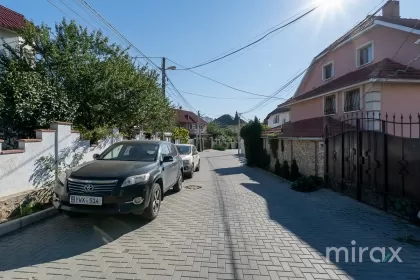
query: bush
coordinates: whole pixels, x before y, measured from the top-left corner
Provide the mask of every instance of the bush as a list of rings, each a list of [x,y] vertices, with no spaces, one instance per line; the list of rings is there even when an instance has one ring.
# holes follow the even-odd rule
[[[257,166],[261,168],[266,170],[269,169],[271,158],[267,151],[263,150],[259,153],[257,160]]]
[[[217,145],[214,145],[213,149],[221,151],[224,151],[226,148],[225,149],[224,145],[220,144],[215,144]]]
[[[279,161],[277,159],[275,165],[274,169],[274,173],[279,176],[281,176],[281,165]]]
[[[263,144],[263,140],[261,139],[261,135],[263,130],[262,126],[257,117],[252,121],[243,126],[240,131],[240,135],[244,141],[245,150],[245,154],[247,161],[247,166],[256,166],[254,165],[261,166],[260,160],[261,162],[261,154],[264,153]]]
[[[314,176],[309,177],[303,176],[292,183],[291,188],[296,191],[301,192],[312,192],[316,190],[318,186],[314,180]]]
[[[299,169],[297,163],[295,159],[293,159],[290,170],[290,180],[293,181],[297,180],[301,175],[299,171]]]
[[[310,178],[315,184],[315,185],[319,187],[323,185],[324,181],[322,177],[319,177],[317,176],[312,175],[307,178]]]
[[[280,172],[280,177],[285,178],[283,179],[289,180],[290,178],[290,172],[288,162],[287,163],[286,159],[281,167]]]

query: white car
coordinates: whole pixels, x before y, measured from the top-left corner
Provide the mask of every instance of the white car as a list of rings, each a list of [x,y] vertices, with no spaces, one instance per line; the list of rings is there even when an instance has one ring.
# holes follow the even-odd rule
[[[199,171],[200,167],[200,157],[198,152],[195,146],[190,144],[177,144],[176,146],[179,154],[183,160],[183,164],[184,176],[191,178],[193,177],[195,171]]]

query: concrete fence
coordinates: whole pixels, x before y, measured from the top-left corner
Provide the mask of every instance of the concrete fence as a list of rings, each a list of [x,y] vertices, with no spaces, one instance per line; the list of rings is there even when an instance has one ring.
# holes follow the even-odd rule
[[[18,149],[14,150],[1,150],[1,143],[4,140],[0,140],[0,198],[6,196],[13,195],[43,187],[48,182],[54,179],[54,175],[55,165],[64,166],[72,166],[93,160],[93,155],[102,152],[112,144],[123,139],[118,135],[118,131],[114,129],[112,136],[102,140],[96,145],[91,145],[89,141],[80,140],[80,132],[72,130],[72,123],[55,122],[50,125],[50,129],[40,129],[36,130],[36,139],[23,139],[18,141]]]
[[[295,159],[299,168],[300,173],[306,176],[313,175],[323,177],[324,171],[324,141],[315,139],[314,140],[302,139],[286,139],[282,138],[276,139],[272,139],[264,138],[263,144],[264,148],[270,156],[271,160],[269,169],[274,170],[274,169],[277,158],[281,165],[286,160],[291,167],[292,160]],[[274,155],[270,146],[270,141],[278,141],[278,145],[277,155]]]

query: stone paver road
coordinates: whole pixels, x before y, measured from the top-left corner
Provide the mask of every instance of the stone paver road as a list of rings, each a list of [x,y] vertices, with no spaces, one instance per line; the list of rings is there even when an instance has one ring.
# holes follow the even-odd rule
[[[0,279],[155,279],[370,279],[420,279],[420,248],[398,240],[408,235],[420,236],[419,229],[344,196],[325,190],[307,194],[291,191],[288,186],[272,175],[260,170],[244,167],[232,151],[221,152],[209,151],[202,153],[201,171],[191,180],[186,180],[185,185],[197,185],[200,189],[184,189],[181,193],[168,195],[163,202],[160,216],[154,221],[148,224],[133,216],[89,217],[73,220],[60,215],[15,233],[0,238]],[[346,246],[351,254],[351,240],[357,241],[355,247],[402,247],[399,256],[403,262],[377,263],[371,262],[365,253],[363,263],[328,263],[325,259],[326,247]]]

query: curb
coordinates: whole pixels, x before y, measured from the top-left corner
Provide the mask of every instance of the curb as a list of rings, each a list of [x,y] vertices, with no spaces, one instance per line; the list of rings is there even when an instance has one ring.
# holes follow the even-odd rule
[[[2,236],[14,231],[21,229],[35,223],[40,221],[57,214],[60,213],[53,207],[46,209],[27,216],[26,216],[13,220],[0,224],[0,236]]]

